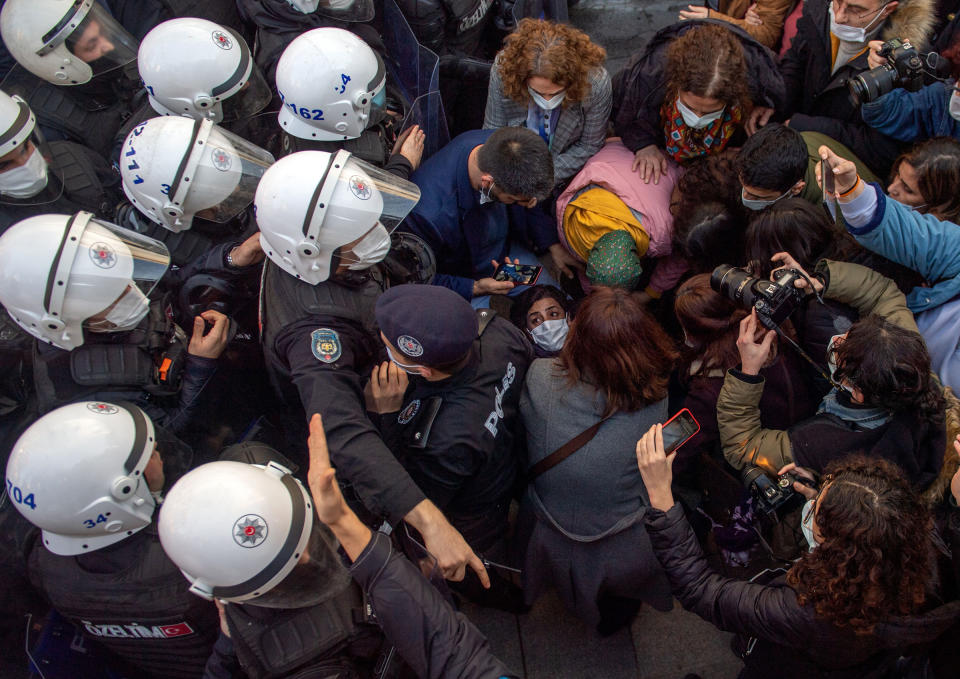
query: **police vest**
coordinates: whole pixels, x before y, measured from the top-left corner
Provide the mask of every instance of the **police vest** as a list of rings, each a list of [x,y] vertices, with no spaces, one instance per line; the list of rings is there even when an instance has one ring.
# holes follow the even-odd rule
[[[316,150],[334,153],[340,150],[349,151],[353,156],[379,167],[383,167],[390,155],[392,149],[386,140],[384,132],[379,125],[363,131],[359,137],[340,141],[330,141],[320,142],[304,140],[285,133],[282,141],[283,155],[306,150]]]
[[[188,591],[189,583],[164,553],[156,531],[156,524],[152,524],[118,545],[118,549],[129,551],[129,566],[111,573],[92,572],[81,567],[78,557],[53,555],[36,540],[29,562],[33,578],[57,610],[80,627],[87,636],[94,639],[119,656],[159,678],[193,678],[201,676],[219,633],[219,618],[215,606]]]
[[[168,316],[166,300],[152,301],[148,314],[134,330],[121,333],[98,333],[86,332],[84,345],[70,351],[35,343],[33,358],[33,375],[40,414],[45,413],[65,403],[96,397],[100,400],[140,400],[145,392],[157,397],[175,396],[179,391],[181,374],[187,358],[188,337]]]
[[[15,80],[4,82],[4,87],[12,86],[13,90],[7,90],[8,94],[19,94],[24,98],[36,116],[39,125],[55,130],[91,149],[102,150],[105,157],[109,155],[114,134],[119,129],[128,113],[126,103],[118,95],[110,104],[100,105],[87,102],[72,91],[72,87],[53,85],[17,67],[11,75]]]
[[[364,622],[368,617],[360,588],[350,580],[347,586],[337,595],[317,605],[296,609],[277,609],[238,604],[225,606],[227,621],[237,656],[244,671],[252,679],[266,679],[294,677],[302,679],[351,679],[362,676],[354,657],[375,657],[379,651],[381,636],[377,627]]]

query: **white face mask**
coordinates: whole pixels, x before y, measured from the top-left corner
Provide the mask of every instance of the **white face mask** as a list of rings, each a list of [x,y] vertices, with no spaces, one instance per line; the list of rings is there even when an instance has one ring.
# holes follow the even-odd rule
[[[678,98],[677,101],[677,107],[680,112],[685,124],[689,127],[695,129],[700,129],[706,127],[717,120],[723,115],[724,109],[709,113],[703,116],[699,116],[690,109]]]
[[[486,190],[481,186],[479,193],[480,196],[479,201],[481,205],[493,202],[496,200],[492,195],[492,191],[494,184],[492,181],[489,186]]]
[[[86,324],[89,329],[98,332],[117,332],[130,330],[136,327],[149,311],[150,300],[136,285],[131,284],[117,302],[113,304],[102,320]]]
[[[390,348],[391,347],[385,345],[386,350],[390,361],[405,371],[408,375],[421,375],[420,366],[403,363],[397,360]]]
[[[47,162],[37,148],[34,148],[26,163],[0,174],[0,193],[13,198],[28,198],[34,196],[46,187],[48,181]]]
[[[813,551],[820,544],[815,535],[813,529],[813,525],[815,498],[807,501],[804,505],[801,511],[802,522],[801,526],[803,534],[807,541],[809,547],[809,551]]]
[[[554,352],[560,351],[563,346],[569,330],[568,322],[566,316],[565,318],[548,320],[543,322],[538,326],[528,331],[530,333],[537,345],[547,351]]]
[[[960,122],[960,90],[955,88],[953,91],[949,101],[948,110],[951,117]]]
[[[541,109],[545,111],[550,111],[561,105],[565,97],[565,92],[562,91],[554,95],[549,99],[544,98],[543,96],[528,86],[528,91],[534,103]]]
[[[741,201],[745,208],[755,211],[759,211],[771,206],[789,195],[793,189],[793,186],[784,193],[778,197],[773,199],[747,199],[744,194],[744,189],[741,190]]]
[[[315,12],[319,6],[320,0],[287,0],[288,4],[298,11],[304,14],[309,14]]]
[[[351,249],[353,261],[346,265],[351,270],[362,270],[382,261],[389,252],[391,245],[390,235],[382,224],[378,224],[359,242]]]
[[[830,32],[839,39],[845,42],[866,44],[867,39],[868,30],[872,30],[871,26],[878,20],[882,13],[883,7],[879,8],[875,17],[866,27],[860,28],[854,27],[844,24],[840,24],[836,22],[832,1],[828,8],[830,25]]]

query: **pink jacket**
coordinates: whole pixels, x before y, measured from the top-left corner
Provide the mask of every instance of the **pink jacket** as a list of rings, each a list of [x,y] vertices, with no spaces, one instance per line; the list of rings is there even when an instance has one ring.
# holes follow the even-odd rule
[[[665,259],[658,261],[649,287],[656,293],[661,293],[674,287],[687,268],[686,262],[678,256],[671,256],[672,246],[673,218],[669,210],[672,191],[682,171],[676,163],[669,161],[667,174],[661,178],[658,184],[642,182],[638,173],[631,169],[634,154],[627,149],[618,138],[610,138],[600,151],[591,157],[557,200],[556,211],[559,238],[564,247],[573,254],[563,232],[563,215],[566,207],[579,190],[589,185],[597,185],[614,193],[629,207],[642,215],[642,226],[650,238],[647,256]]]

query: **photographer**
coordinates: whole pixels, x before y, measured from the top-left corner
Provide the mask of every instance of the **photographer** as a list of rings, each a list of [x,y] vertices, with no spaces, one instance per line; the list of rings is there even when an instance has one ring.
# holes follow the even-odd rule
[[[776,332],[760,327],[755,310],[742,321],[737,342],[742,368],[728,370],[717,404],[718,423],[726,460],[738,469],[749,463],[773,472],[791,461],[821,473],[828,463],[852,452],[865,452],[870,458],[885,458],[899,465],[915,488],[925,488],[936,478],[941,466],[945,442],[944,402],[940,386],[930,373],[930,358],[913,318],[894,282],[861,265],[824,260],[818,265],[816,277],[809,277],[789,253],[778,253],[772,258],[807,278],[796,285],[805,288],[854,307],[861,318],[846,333],[832,338],[826,357],[835,386],[823,399],[815,416],[784,431],[761,428],[758,404],[765,385],[759,374]]]
[[[946,385],[956,388],[960,387],[960,364],[956,350],[958,316],[956,310],[960,293],[960,229],[955,223],[941,221],[931,214],[922,214],[894,200],[888,199],[877,184],[868,185],[858,176],[854,166],[821,146],[820,157],[833,169],[839,206],[850,232],[858,242],[874,252],[917,272],[929,283],[929,287],[916,287],[906,295],[908,308],[917,315],[916,322],[927,343],[934,369]]]
[[[739,679],[874,677],[887,676],[906,646],[934,641],[960,616],[960,605],[956,602],[929,610],[927,594],[935,584],[931,515],[894,465],[887,462],[856,457],[831,464],[819,493],[796,482],[794,487],[812,500],[812,532],[819,545],[801,557],[786,574],[765,585],[724,578],[711,570],[679,503],[675,505],[671,490],[673,456],[664,456],[662,425],[654,425],[637,444],[637,462],[652,505],[646,516],[647,530],[656,553],[681,604],[722,629],[742,635],[736,640],[746,664]]]
[[[935,82],[913,92],[899,87],[888,93],[862,105],[861,112],[864,122],[880,132],[899,141],[910,142],[938,136],[951,136],[960,140],[960,92],[957,88],[960,77],[960,40],[956,40],[941,56],[951,65],[951,76],[948,82]],[[870,68],[876,68],[886,64],[887,60],[878,53],[884,43],[872,40],[868,59]]]

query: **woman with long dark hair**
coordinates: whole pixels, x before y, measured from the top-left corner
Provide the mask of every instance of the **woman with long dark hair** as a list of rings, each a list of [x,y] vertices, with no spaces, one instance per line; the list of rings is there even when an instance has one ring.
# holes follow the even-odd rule
[[[529,369],[521,399],[521,413],[527,433],[528,454],[527,469],[533,469],[557,450],[570,444],[574,452],[530,481],[522,502],[518,526],[518,540],[524,560],[524,584],[527,603],[532,603],[547,585],[552,584],[568,608],[603,633],[610,633],[629,623],[644,599],[663,611],[671,608],[666,582],[651,553],[642,521],[647,506],[645,489],[633,470],[633,448],[637,437],[654,423],[667,421],[667,384],[676,355],[670,339],[646,310],[637,295],[620,288],[597,287],[582,303],[558,358],[535,360]]]
[[[796,481],[794,488],[812,500],[805,510],[815,548],[802,556],[785,575],[762,585],[723,577],[711,570],[694,535],[671,491],[671,457],[664,456],[661,427],[653,426],[636,445],[637,460],[652,508],[647,515],[647,529],[657,556],[669,578],[675,595],[685,607],[724,630],[738,633],[745,664],[739,679],[888,676],[906,646],[935,640],[960,617],[960,601],[929,611],[929,594],[937,583],[931,513],[895,465],[883,460],[854,457],[832,463],[822,477],[819,492]]]

